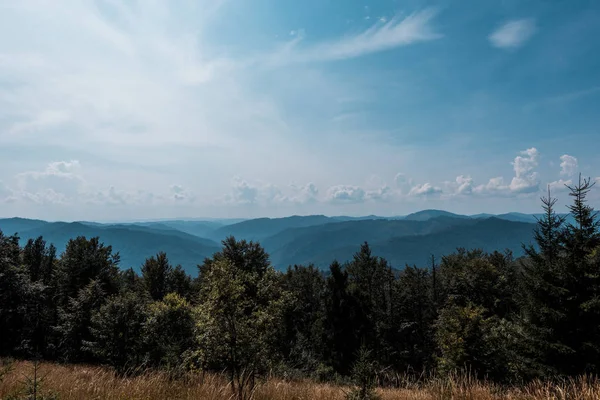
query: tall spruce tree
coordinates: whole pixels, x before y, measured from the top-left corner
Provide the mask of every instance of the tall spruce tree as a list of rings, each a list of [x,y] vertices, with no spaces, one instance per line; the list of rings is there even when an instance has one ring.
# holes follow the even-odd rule
[[[568,207],[575,223],[564,224],[564,219],[554,212],[556,200],[549,195],[542,199],[544,216],[539,219],[535,237],[538,248],[531,246],[524,247],[528,258],[522,265],[523,273],[521,297],[523,316],[525,351],[528,355],[527,371],[533,375],[554,375],[569,376],[598,371],[600,351],[600,283],[597,259],[593,257],[600,244],[597,216],[592,207],[586,204],[586,197],[593,185],[590,179],[580,179],[575,186],[567,186],[574,203]]]
[[[169,287],[169,281],[172,269],[172,268],[165,252],[160,252],[154,257],[147,259],[141,269],[142,275],[142,281],[148,293],[153,300],[162,300],[164,296],[168,293]]]

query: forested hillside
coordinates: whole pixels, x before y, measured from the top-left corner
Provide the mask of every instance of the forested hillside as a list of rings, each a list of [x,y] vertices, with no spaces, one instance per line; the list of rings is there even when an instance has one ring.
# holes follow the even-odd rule
[[[218,251],[205,259],[198,259],[199,273],[195,279],[170,263],[167,254],[161,252],[145,261],[139,274],[132,269],[119,269],[120,256],[96,238],[77,237],[70,239],[61,255],[41,237],[29,240],[21,247],[17,236],[0,235],[0,355],[110,365],[122,373],[132,373],[138,368],[181,370],[227,371],[233,389],[241,398],[253,387],[256,378],[268,374],[330,381],[354,378],[362,391],[370,391],[375,384],[398,383],[396,373],[444,375],[466,368],[477,377],[502,382],[515,382],[598,373],[600,359],[600,223],[594,210],[584,201],[592,185],[587,179],[570,189],[573,203],[569,206],[573,223],[556,214],[554,198],[543,198],[544,213],[534,230],[535,246],[524,244],[525,257],[519,260],[502,248],[508,241],[497,241],[498,251],[459,248],[421,268],[409,266],[398,272],[385,258],[386,249],[398,246],[407,252],[414,245],[415,235],[376,248],[362,243],[348,263],[331,262],[326,274],[309,264],[292,266],[282,273],[275,270],[266,251],[259,243],[227,237]],[[455,227],[453,245],[474,235],[481,241],[491,227],[466,219]],[[527,226],[490,218],[492,227],[514,237]],[[433,219],[428,229],[434,231],[445,222]]]

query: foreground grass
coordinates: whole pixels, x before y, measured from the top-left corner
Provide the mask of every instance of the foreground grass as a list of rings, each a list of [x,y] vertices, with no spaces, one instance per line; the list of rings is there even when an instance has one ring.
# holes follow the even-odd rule
[[[111,370],[99,367],[75,366],[41,363],[37,372],[42,381],[39,393],[55,395],[59,400],[84,399],[187,399],[228,400],[232,398],[230,389],[223,377],[214,374],[194,375],[182,380],[171,380],[165,373],[151,373],[131,378],[118,377]],[[409,385],[403,388],[377,390],[383,400],[444,400],[448,399],[497,400],[503,399],[512,400],[593,400],[600,399],[600,380],[581,378],[557,384],[538,382],[519,388],[502,389],[492,384],[488,384],[465,378],[436,379],[418,387]],[[307,400],[329,400],[344,399],[348,388],[325,384],[317,384],[309,381],[289,382],[278,380],[271,380],[259,385],[254,395],[255,400],[275,400],[284,399]],[[20,361],[13,364],[12,369],[0,377],[0,399],[27,398],[24,391],[28,377],[33,376],[34,367],[32,363]]]

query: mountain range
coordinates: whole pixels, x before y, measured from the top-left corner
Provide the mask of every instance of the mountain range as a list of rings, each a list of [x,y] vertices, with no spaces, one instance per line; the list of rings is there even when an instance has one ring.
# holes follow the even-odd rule
[[[358,217],[313,215],[241,220],[167,220],[120,223],[76,222],[56,222],[19,218],[0,219],[0,230],[6,234],[18,233],[22,245],[29,239],[43,236],[46,241],[55,245],[59,252],[63,251],[69,239],[79,236],[98,237],[121,255],[121,267],[139,269],[145,259],[164,250],[174,265],[180,264],[190,274],[197,274],[197,265],[220,249],[220,241],[231,235],[239,239],[259,241],[270,255],[272,264],[280,270],[295,264],[312,264],[324,269],[335,259],[341,262],[349,260],[363,242],[368,242],[376,255],[384,257],[396,268],[403,268],[406,264],[425,266],[432,255],[438,258],[459,248],[479,248],[488,251],[509,249],[517,256],[522,255],[522,244],[531,244],[537,215],[533,214],[512,213],[496,215],[482,214],[467,216],[439,210],[425,210],[405,216],[389,217],[370,216]]]

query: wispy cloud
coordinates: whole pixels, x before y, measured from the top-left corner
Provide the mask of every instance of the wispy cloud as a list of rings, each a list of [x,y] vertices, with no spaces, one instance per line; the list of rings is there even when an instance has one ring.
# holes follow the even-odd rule
[[[303,38],[298,36],[288,43],[279,51],[268,57],[267,63],[271,65],[278,65],[296,63],[323,62],[355,58],[369,54],[383,51],[420,42],[428,41],[440,38],[442,35],[434,30],[431,22],[437,13],[436,9],[432,8],[416,12],[404,17],[397,16],[388,21],[381,20],[370,28],[361,33],[302,47],[301,43]]]
[[[513,20],[506,23],[490,34],[489,39],[492,45],[498,48],[507,49],[513,49],[521,46],[532,37],[536,30],[535,21],[532,19],[521,19],[517,20]]]

